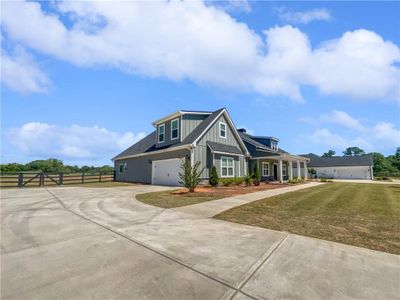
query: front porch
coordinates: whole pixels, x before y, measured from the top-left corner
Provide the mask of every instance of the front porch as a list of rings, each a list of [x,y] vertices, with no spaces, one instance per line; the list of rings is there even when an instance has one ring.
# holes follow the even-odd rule
[[[260,157],[252,157],[249,162],[249,169],[251,172],[254,168],[254,164],[258,166],[262,181],[277,181],[282,182],[295,179],[294,178],[307,180],[308,176],[307,166],[308,158],[303,157],[286,153],[275,155],[271,155]]]

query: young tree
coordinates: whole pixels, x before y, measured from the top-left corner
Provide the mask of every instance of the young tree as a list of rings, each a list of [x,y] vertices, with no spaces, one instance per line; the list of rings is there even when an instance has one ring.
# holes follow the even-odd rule
[[[349,147],[344,151],[343,152],[344,156],[357,156],[365,154],[365,151],[358,147]]]
[[[333,150],[329,150],[323,154],[322,157],[331,157],[335,155],[337,153]]]
[[[254,185],[258,186],[260,183],[260,176],[258,164],[255,164],[254,167],[252,177]]]
[[[214,187],[218,185],[219,181],[219,176],[218,178],[217,170],[215,166],[212,166],[211,170],[210,175],[209,181],[210,185]]]
[[[184,185],[185,187],[189,189],[189,192],[193,193],[195,189],[200,182],[200,178],[202,171],[203,173],[204,168],[199,171],[200,161],[196,162],[192,167],[190,160],[186,159],[182,162],[181,168],[183,172],[184,173],[179,173],[179,178],[181,179],[180,183]]]

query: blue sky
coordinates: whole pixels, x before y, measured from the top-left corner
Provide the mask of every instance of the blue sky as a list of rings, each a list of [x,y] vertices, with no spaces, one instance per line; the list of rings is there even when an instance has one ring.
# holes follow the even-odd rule
[[[19,162],[55,157],[72,164],[91,165],[109,164],[112,157],[153,130],[151,122],[178,109],[211,110],[226,106],[237,127],[244,127],[258,135],[272,135],[280,138],[280,147],[293,153],[322,153],[330,148],[340,153],[347,146],[358,146],[366,150],[392,154],[400,143],[399,117],[400,39],[400,2],[250,2],[235,2],[168,2],[146,3],[142,2],[96,3],[84,2],[2,3],[2,21],[1,157],[2,163]]]

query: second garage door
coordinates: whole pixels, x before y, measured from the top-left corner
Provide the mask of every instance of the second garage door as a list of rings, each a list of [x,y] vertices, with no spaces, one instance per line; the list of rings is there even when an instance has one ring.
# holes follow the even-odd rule
[[[182,159],[167,159],[165,160],[157,160],[152,162],[152,184],[159,185],[178,186],[182,185],[180,183],[179,173],[183,171],[181,169]]]

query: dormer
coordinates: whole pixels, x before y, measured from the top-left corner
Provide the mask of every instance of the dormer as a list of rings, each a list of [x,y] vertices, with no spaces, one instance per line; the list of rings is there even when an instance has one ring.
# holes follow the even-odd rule
[[[251,138],[262,144],[273,151],[278,151],[278,145],[279,139],[274,137],[262,136],[252,136]]]
[[[211,114],[211,112],[199,111],[187,111],[181,110],[167,116],[153,122],[153,125],[156,129],[156,147],[165,147],[183,141],[188,134],[192,131],[207,117]]]

